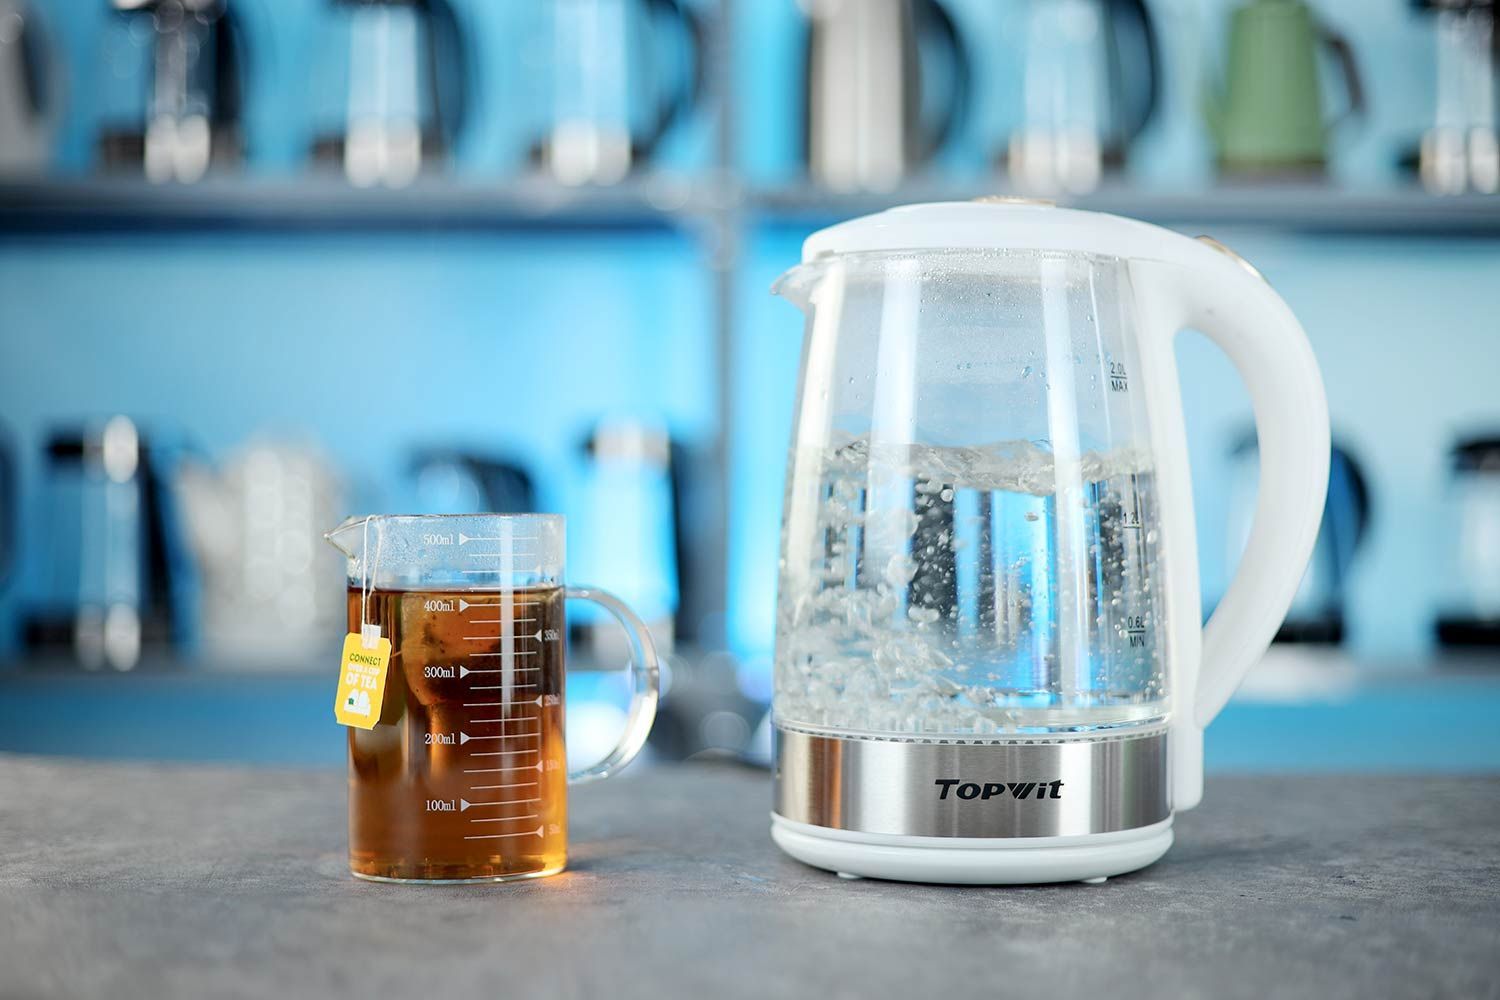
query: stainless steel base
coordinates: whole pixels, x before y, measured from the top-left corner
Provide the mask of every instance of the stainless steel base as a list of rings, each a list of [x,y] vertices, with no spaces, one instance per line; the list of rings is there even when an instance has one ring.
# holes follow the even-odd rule
[[[964,742],[824,735],[777,725],[775,752],[775,813],[793,822],[842,831],[903,836],[967,838],[1039,838],[1110,833],[1158,824],[1168,818],[1166,730],[1122,735],[986,742]]]

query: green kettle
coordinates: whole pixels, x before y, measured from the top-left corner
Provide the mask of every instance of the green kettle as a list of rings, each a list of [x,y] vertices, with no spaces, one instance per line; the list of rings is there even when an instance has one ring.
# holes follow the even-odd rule
[[[1226,172],[1256,174],[1317,173],[1325,166],[1330,132],[1345,121],[1363,117],[1365,107],[1363,87],[1352,48],[1346,39],[1321,23],[1303,0],[1250,0],[1233,10],[1229,29],[1226,79],[1221,93],[1209,92],[1205,99],[1207,122],[1216,144],[1220,168]],[[1345,82],[1347,106],[1331,117],[1325,113],[1318,63],[1319,48],[1326,48],[1340,69]]]

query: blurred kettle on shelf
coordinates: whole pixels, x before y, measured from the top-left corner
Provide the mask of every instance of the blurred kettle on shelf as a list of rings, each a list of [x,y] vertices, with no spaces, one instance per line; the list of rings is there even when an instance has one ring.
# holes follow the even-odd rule
[[[1098,186],[1105,168],[1122,166],[1129,145],[1149,123],[1158,101],[1161,71],[1156,33],[1143,0],[1031,0],[1027,11],[1022,123],[1009,140],[1008,171],[1018,189],[1033,193],[1088,192]]]
[[[419,450],[413,457],[410,467],[413,494],[412,506],[403,506],[413,513],[451,514],[468,513],[516,514],[537,511],[534,485],[530,474],[517,463],[461,450],[440,448]]]
[[[1457,441],[1450,454],[1450,477],[1440,522],[1449,534],[1443,549],[1443,591],[1440,595],[1436,629],[1437,640],[1443,647],[1500,647],[1500,436],[1476,436]]]
[[[245,668],[310,668],[330,638],[338,633],[345,616],[342,559],[323,543],[323,530],[342,516],[342,486],[323,454],[302,445],[260,442],[240,450],[217,473],[202,464],[183,464],[175,478],[201,583],[201,645],[207,664]]]
[[[0,426],[0,591],[8,582],[17,557],[18,523],[20,515],[19,506],[18,470],[11,436]]]
[[[1500,65],[1500,38],[1495,31],[1495,0],[1418,0],[1417,6],[1436,13],[1436,96],[1432,126],[1423,134],[1419,154],[1419,173],[1425,187],[1435,193],[1454,194],[1469,190],[1490,194],[1500,190],[1500,143],[1497,139],[1496,103],[1497,69]]]
[[[1349,581],[1354,561],[1368,534],[1371,515],[1371,499],[1367,480],[1359,464],[1345,447],[1336,442],[1331,447],[1329,480],[1323,514],[1313,553],[1290,608],[1275,638],[1274,642],[1316,645],[1340,645],[1345,639]],[[1231,451],[1234,464],[1229,537],[1231,565],[1237,561],[1248,539],[1258,493],[1260,452],[1253,431],[1245,434]]]
[[[673,462],[682,452],[661,426],[643,420],[615,419],[600,422],[583,446],[588,462],[586,481],[587,512],[576,528],[575,562],[586,563],[576,571],[602,581],[628,602],[646,622],[660,650],[670,653],[676,641],[675,619],[678,610],[682,504]],[[600,629],[587,628],[591,646],[601,659],[628,654],[617,629],[606,624]]]
[[[1321,173],[1326,166],[1329,136],[1339,125],[1364,118],[1365,111],[1364,88],[1353,49],[1344,37],[1321,22],[1303,0],[1247,0],[1232,12],[1229,31],[1226,77],[1222,94],[1211,87],[1205,93],[1205,114],[1217,148],[1220,167],[1226,172],[1254,175],[1297,175]],[[1318,61],[1320,47],[1332,56],[1344,81],[1347,107],[1332,116],[1326,114]]]
[[[684,0],[549,0],[547,7],[552,35],[551,107],[546,133],[534,145],[530,156],[551,178],[565,185],[615,184],[655,155],[663,139],[702,100],[704,27],[692,5]]]
[[[102,123],[97,141],[101,166],[110,170],[141,170],[152,182],[198,182],[214,164],[238,163],[243,155],[241,108],[243,88],[244,44],[227,0],[108,0],[115,14],[107,30],[99,103]]]
[[[969,105],[971,68],[956,22],[938,0],[798,0],[808,19],[804,105],[804,152],[808,172],[815,182],[834,191],[890,190],[936,156]],[[942,114],[933,121],[922,120],[934,73],[921,57],[921,37],[934,39],[948,66],[950,82]]]
[[[426,166],[451,158],[468,113],[471,61],[465,34],[451,4],[444,0],[326,0],[324,39],[315,75],[313,156],[316,161],[338,163],[351,184],[362,187],[384,185],[396,188],[411,183]]]
[[[44,453],[42,571],[37,604],[23,614],[24,642],[29,649],[42,652],[64,650],[84,668],[134,669],[148,647],[174,644],[180,637],[186,618],[185,559],[177,515],[167,483],[170,463],[167,449],[149,445],[133,420],[120,414],[83,430],[58,430],[47,439]]]
[[[53,140],[63,107],[64,75],[57,51],[47,43],[35,11],[21,0],[0,0],[0,175],[39,175],[44,172],[52,153]]]

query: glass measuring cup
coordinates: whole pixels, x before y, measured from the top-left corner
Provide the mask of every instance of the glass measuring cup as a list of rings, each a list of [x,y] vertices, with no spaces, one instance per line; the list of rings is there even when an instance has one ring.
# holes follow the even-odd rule
[[[566,866],[566,787],[611,775],[637,756],[651,727],[658,697],[658,656],[647,628],[625,604],[605,591],[564,585],[565,523],[561,515],[472,515],[445,516],[385,515],[350,519],[326,536],[347,558],[349,632],[374,624],[392,646],[378,722],[370,729],[349,728],[350,867],[357,877],[383,881],[498,881],[554,875]],[[621,742],[601,762],[578,772],[567,771],[564,744],[565,601],[570,598],[598,602],[623,625],[630,641],[633,696]]]

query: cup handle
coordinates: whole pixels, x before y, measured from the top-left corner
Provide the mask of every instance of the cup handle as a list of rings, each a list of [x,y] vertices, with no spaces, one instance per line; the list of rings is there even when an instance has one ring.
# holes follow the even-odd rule
[[[631,762],[643,747],[654,721],[659,693],[659,657],[653,640],[643,621],[621,600],[609,592],[589,587],[566,587],[565,598],[594,602],[608,611],[623,627],[629,639],[631,650],[630,670],[633,682],[632,699],[624,732],[619,742],[607,756],[590,767],[568,773],[569,785],[588,783],[608,777]]]

